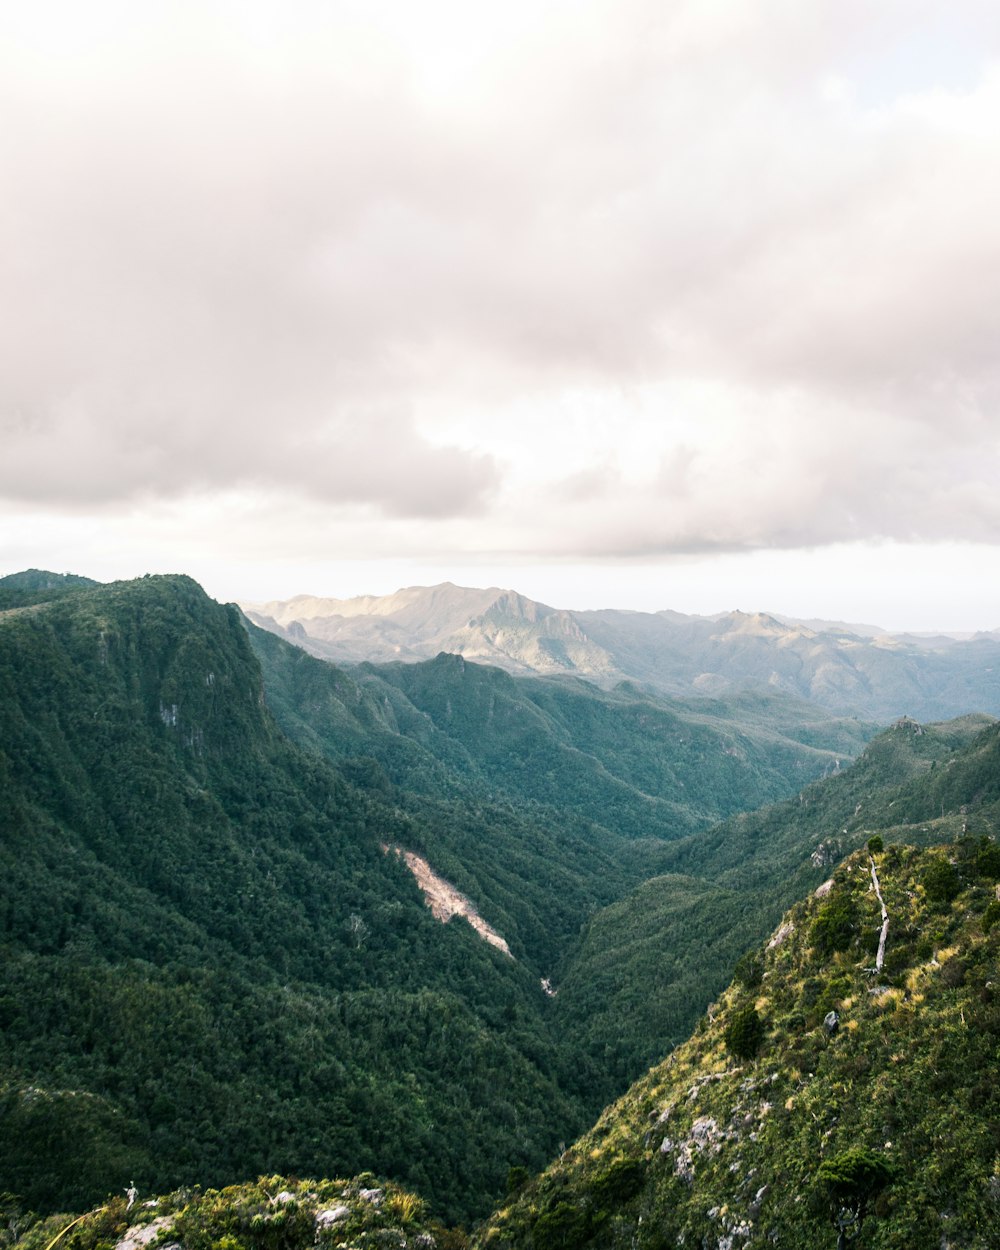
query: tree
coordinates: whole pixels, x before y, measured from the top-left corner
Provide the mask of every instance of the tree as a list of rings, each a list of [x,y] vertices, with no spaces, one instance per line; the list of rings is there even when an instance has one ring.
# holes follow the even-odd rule
[[[923,876],[923,883],[927,898],[931,904],[943,909],[957,896],[961,889],[961,883],[957,870],[948,860],[938,857],[933,857]]]
[[[855,1148],[840,1153],[822,1162],[817,1172],[817,1179],[829,1205],[830,1219],[838,1233],[838,1250],[846,1250],[848,1243],[855,1240],[874,1200],[893,1179],[892,1167],[881,1156],[862,1148]]]
[[[764,1024],[753,1005],[749,1005],[735,1013],[724,1033],[726,1045],[735,1056],[742,1059],[751,1059],[755,1057],[760,1047],[765,1031]]]

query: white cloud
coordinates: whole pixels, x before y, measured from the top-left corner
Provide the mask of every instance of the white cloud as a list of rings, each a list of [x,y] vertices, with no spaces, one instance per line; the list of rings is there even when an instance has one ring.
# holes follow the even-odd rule
[[[150,507],[210,508],[213,496],[252,499],[267,518],[267,543],[292,554],[312,534],[359,555],[488,553],[576,559],[804,547],[856,540],[999,542],[997,409],[1000,317],[989,279],[1000,254],[1000,34],[993,4],[917,2],[516,3],[119,5],[34,4],[12,15],[0,59],[0,153],[6,190],[0,210],[5,366],[0,382],[0,496],[76,516],[128,515],[136,532],[163,533]]]

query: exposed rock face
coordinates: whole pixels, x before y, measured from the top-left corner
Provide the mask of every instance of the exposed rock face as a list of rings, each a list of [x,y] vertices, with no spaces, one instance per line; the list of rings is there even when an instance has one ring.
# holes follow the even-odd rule
[[[837,863],[843,854],[839,844],[831,839],[826,839],[819,844],[810,857],[813,866],[817,868],[825,868]]]
[[[772,950],[783,944],[783,943],[794,931],[794,926],[791,921],[786,921],[778,928],[766,944],[766,949]]]
[[[315,1221],[318,1229],[327,1228],[348,1218],[350,1214],[350,1207],[341,1204],[334,1207],[318,1211],[315,1217]]]
[[[435,873],[427,861],[418,855],[398,847],[383,846],[385,853],[391,851],[404,860],[417,882],[434,917],[446,924],[454,915],[464,918],[485,941],[501,950],[506,955],[513,958],[506,940],[480,916],[474,904],[446,880]]]
[[[145,1225],[134,1225],[128,1228],[124,1238],[116,1243],[115,1250],[141,1250],[149,1245],[172,1226],[175,1221],[173,1216],[162,1216]]]

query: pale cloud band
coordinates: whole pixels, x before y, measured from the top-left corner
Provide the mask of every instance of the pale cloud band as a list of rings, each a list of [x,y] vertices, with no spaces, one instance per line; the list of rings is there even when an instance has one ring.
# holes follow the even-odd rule
[[[819,545],[855,539],[1000,541],[998,420],[1000,313],[991,278],[1000,257],[1000,33],[992,3],[557,3],[457,4],[33,5],[11,22],[0,65],[4,370],[0,376],[0,495],[13,503],[92,514],[223,495],[253,498],[291,550],[302,538],[303,509],[336,545],[364,554],[407,549],[602,558]]]

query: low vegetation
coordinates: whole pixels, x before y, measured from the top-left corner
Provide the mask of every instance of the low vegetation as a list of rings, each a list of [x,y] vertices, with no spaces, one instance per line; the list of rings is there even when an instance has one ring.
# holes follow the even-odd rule
[[[727,1246],[834,1247],[863,1232],[863,1245],[884,1250],[943,1245],[983,1249],[993,1246],[1000,1210],[999,1093],[994,1078],[1000,1045],[1000,989],[996,981],[1000,934],[983,923],[997,887],[989,841],[969,839],[931,851],[889,844],[878,855],[878,874],[890,917],[889,956],[878,978],[871,968],[882,916],[871,886],[869,852],[856,852],[835,870],[830,889],[795,906],[759,955],[764,967],[759,985],[734,980],[686,1042],[604,1113],[594,1128],[494,1215],[473,1240],[478,1248]],[[852,919],[845,938],[832,949],[816,943],[817,920],[832,905]],[[960,885],[946,905],[925,884],[939,862],[948,863]],[[626,1190],[616,1193],[606,1178],[619,1170],[631,1178]]]

